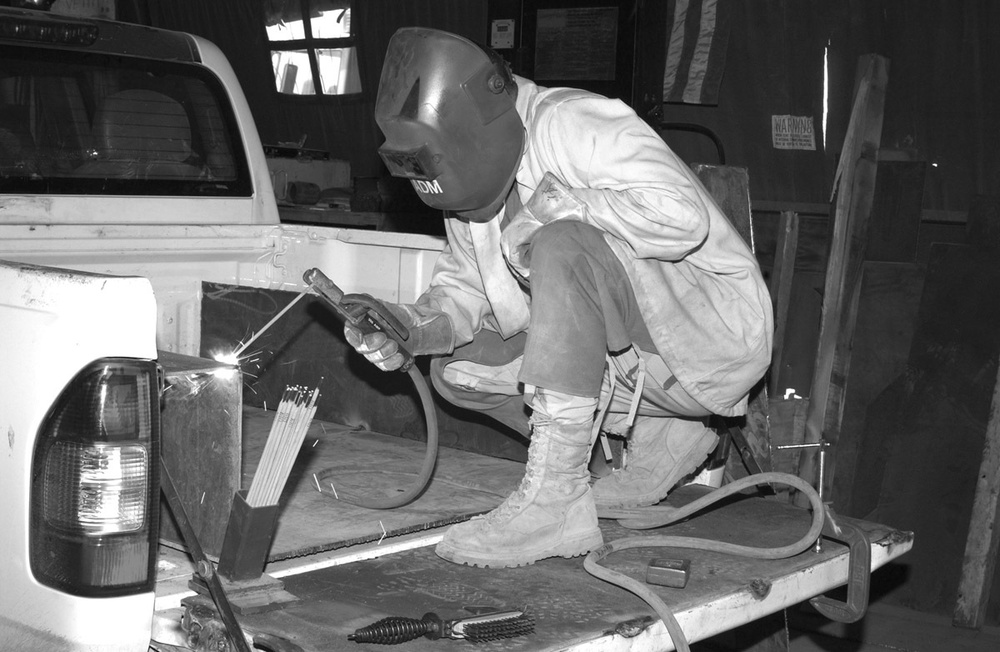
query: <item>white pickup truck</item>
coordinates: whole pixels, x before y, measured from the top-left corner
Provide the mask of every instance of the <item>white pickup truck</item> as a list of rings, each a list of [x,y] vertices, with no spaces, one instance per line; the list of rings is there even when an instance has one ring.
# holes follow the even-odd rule
[[[263,149],[244,96],[229,63],[214,45],[198,37],[118,23],[64,18],[28,10],[0,9],[0,322],[0,431],[4,432],[0,464],[0,650],[146,650],[149,644],[156,553],[155,528],[159,489],[156,483],[157,351],[199,355],[203,281],[271,289],[300,290],[304,270],[319,266],[348,287],[392,300],[413,300],[422,288],[442,243],[435,237],[281,225]]]
[[[223,291],[208,298],[205,287],[241,288],[251,292],[292,295],[304,291],[303,272],[318,267],[346,290],[397,302],[412,302],[426,286],[443,240],[432,236],[281,224],[262,144],[233,71],[220,51],[202,38],[133,25],[54,16],[31,10],[0,9],[0,403],[0,650],[140,652],[178,647],[153,625],[175,623],[180,602],[191,595],[192,566],[161,538],[159,488],[164,355],[205,356],[207,345],[206,301],[214,297],[241,304]],[[352,474],[370,488],[413,474],[395,456],[414,442],[353,431],[378,421],[395,401],[375,405],[357,399],[349,425],[336,435],[330,422],[315,425],[300,478],[285,492],[266,574],[282,578],[296,605],[262,615],[244,612],[241,626],[265,630],[304,649],[370,649],[354,632],[388,614],[419,618],[423,612],[529,605],[537,626],[532,635],[509,640],[514,650],[672,650],[676,644],[646,603],[585,573],[580,560],[546,560],[531,567],[494,572],[449,565],[430,551],[444,525],[494,507],[520,477],[518,462],[441,449],[433,484],[409,512],[372,512],[340,502],[334,482]],[[672,608],[690,640],[699,640],[767,616],[849,581],[854,601],[836,612],[859,618],[865,605],[855,592],[870,571],[909,550],[913,537],[883,526],[863,523],[872,558],[868,567],[836,539],[793,558],[756,564],[727,562],[709,552],[684,550],[691,572],[686,588],[651,586]],[[806,510],[754,498],[680,527],[680,532],[775,547],[782,532],[799,537],[811,520]],[[237,489],[250,475],[275,410],[244,412],[242,475],[236,454]],[[246,302],[234,321],[247,324],[228,347],[262,327],[261,312]],[[193,482],[210,482],[227,469],[197,463],[184,470]],[[615,565],[642,578],[646,558],[622,555]],[[232,432],[202,438],[207,454]],[[625,531],[613,522],[601,521],[606,540]],[[344,374],[362,359],[342,350]],[[422,639],[407,649],[436,649],[441,643]],[[349,377],[337,379],[345,397],[357,383]],[[317,359],[330,354],[324,345],[299,357]]]

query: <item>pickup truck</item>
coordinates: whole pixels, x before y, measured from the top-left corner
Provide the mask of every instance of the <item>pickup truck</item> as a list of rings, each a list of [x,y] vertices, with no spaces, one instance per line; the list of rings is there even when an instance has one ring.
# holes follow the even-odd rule
[[[237,417],[223,408],[180,406],[182,428],[167,423],[172,384],[169,365],[237,351],[308,289],[302,275],[319,268],[343,288],[393,302],[412,302],[426,286],[443,242],[439,237],[281,223],[262,143],[235,74],[219,48],[197,36],[108,21],[61,17],[32,10],[0,9],[0,433],[0,650],[184,650],[193,634],[187,599],[199,596],[197,577],[212,576],[193,562],[191,542],[172,534],[160,500],[160,453],[200,427],[183,419],[230,417],[221,428],[186,441],[186,463],[175,467],[195,522],[202,503],[222,510],[200,516],[208,557],[219,560],[219,540],[239,490],[252,478],[286,384],[322,384],[330,400],[306,434],[308,442],[284,493],[263,576],[282,583],[283,608],[242,610],[242,627],[276,635],[259,639],[261,649],[368,649],[352,632],[398,610],[416,618],[425,612],[532,605],[537,632],[511,641],[511,649],[674,649],[674,643],[645,603],[584,573],[578,560],[556,560],[500,573],[447,565],[429,551],[444,526],[492,508],[512,489],[521,472],[520,461],[460,451],[462,433],[482,433],[487,426],[442,412],[441,434],[460,446],[440,453],[433,484],[411,508],[375,512],[339,499],[353,472],[361,493],[413,476],[407,464],[421,455],[422,417],[398,382],[371,370],[343,344],[336,327],[308,330],[330,314],[314,296],[299,305],[296,326],[273,330],[297,352],[290,356],[276,339],[255,361],[249,353],[225,373],[187,387],[190,396],[206,397],[210,381],[235,387]],[[853,550],[834,542],[781,564],[744,571],[694,550],[688,592],[662,586],[692,640],[717,634],[859,579]],[[792,539],[810,523],[806,511],[769,501],[758,510],[724,518],[704,531],[744,541],[789,527]],[[884,526],[862,524],[873,555],[866,573],[908,551],[912,537]],[[747,572],[767,586],[747,592]],[[227,446],[220,464],[209,458]],[[759,527],[769,517],[783,526]],[[611,523],[605,537],[624,531]]]

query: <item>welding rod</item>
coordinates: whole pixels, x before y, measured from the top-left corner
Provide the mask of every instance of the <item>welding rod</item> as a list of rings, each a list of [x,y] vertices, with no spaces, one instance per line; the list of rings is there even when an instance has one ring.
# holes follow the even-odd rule
[[[295,304],[307,294],[311,293],[311,288],[307,288],[292,299],[292,301],[281,310],[255,334],[246,342],[239,347],[234,353],[234,357],[237,357],[245,351],[249,346],[253,342],[265,332],[282,316]]]

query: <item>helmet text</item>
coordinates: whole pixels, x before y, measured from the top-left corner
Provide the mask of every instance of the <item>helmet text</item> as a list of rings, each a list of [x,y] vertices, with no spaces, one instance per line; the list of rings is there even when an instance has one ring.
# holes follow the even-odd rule
[[[437,180],[431,181],[430,182],[422,180],[411,179],[411,183],[418,192],[424,194],[441,194],[444,192]]]

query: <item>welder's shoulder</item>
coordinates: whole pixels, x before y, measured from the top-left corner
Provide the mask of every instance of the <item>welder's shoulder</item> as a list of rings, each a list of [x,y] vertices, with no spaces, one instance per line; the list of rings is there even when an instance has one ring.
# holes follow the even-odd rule
[[[534,109],[537,116],[552,113],[576,113],[602,115],[613,117],[623,115],[634,115],[633,111],[621,100],[610,98],[585,90],[570,88],[552,88],[539,91],[534,98]]]
[[[538,156],[548,153],[552,158],[547,167],[550,171],[580,164],[584,166],[579,172],[582,178],[590,178],[589,169],[598,150],[604,153],[599,157],[604,160],[609,149],[620,149],[621,135],[636,133],[641,126],[641,122],[630,108],[622,102],[582,90],[557,88],[540,92],[536,98],[526,124],[529,142],[528,149]]]

